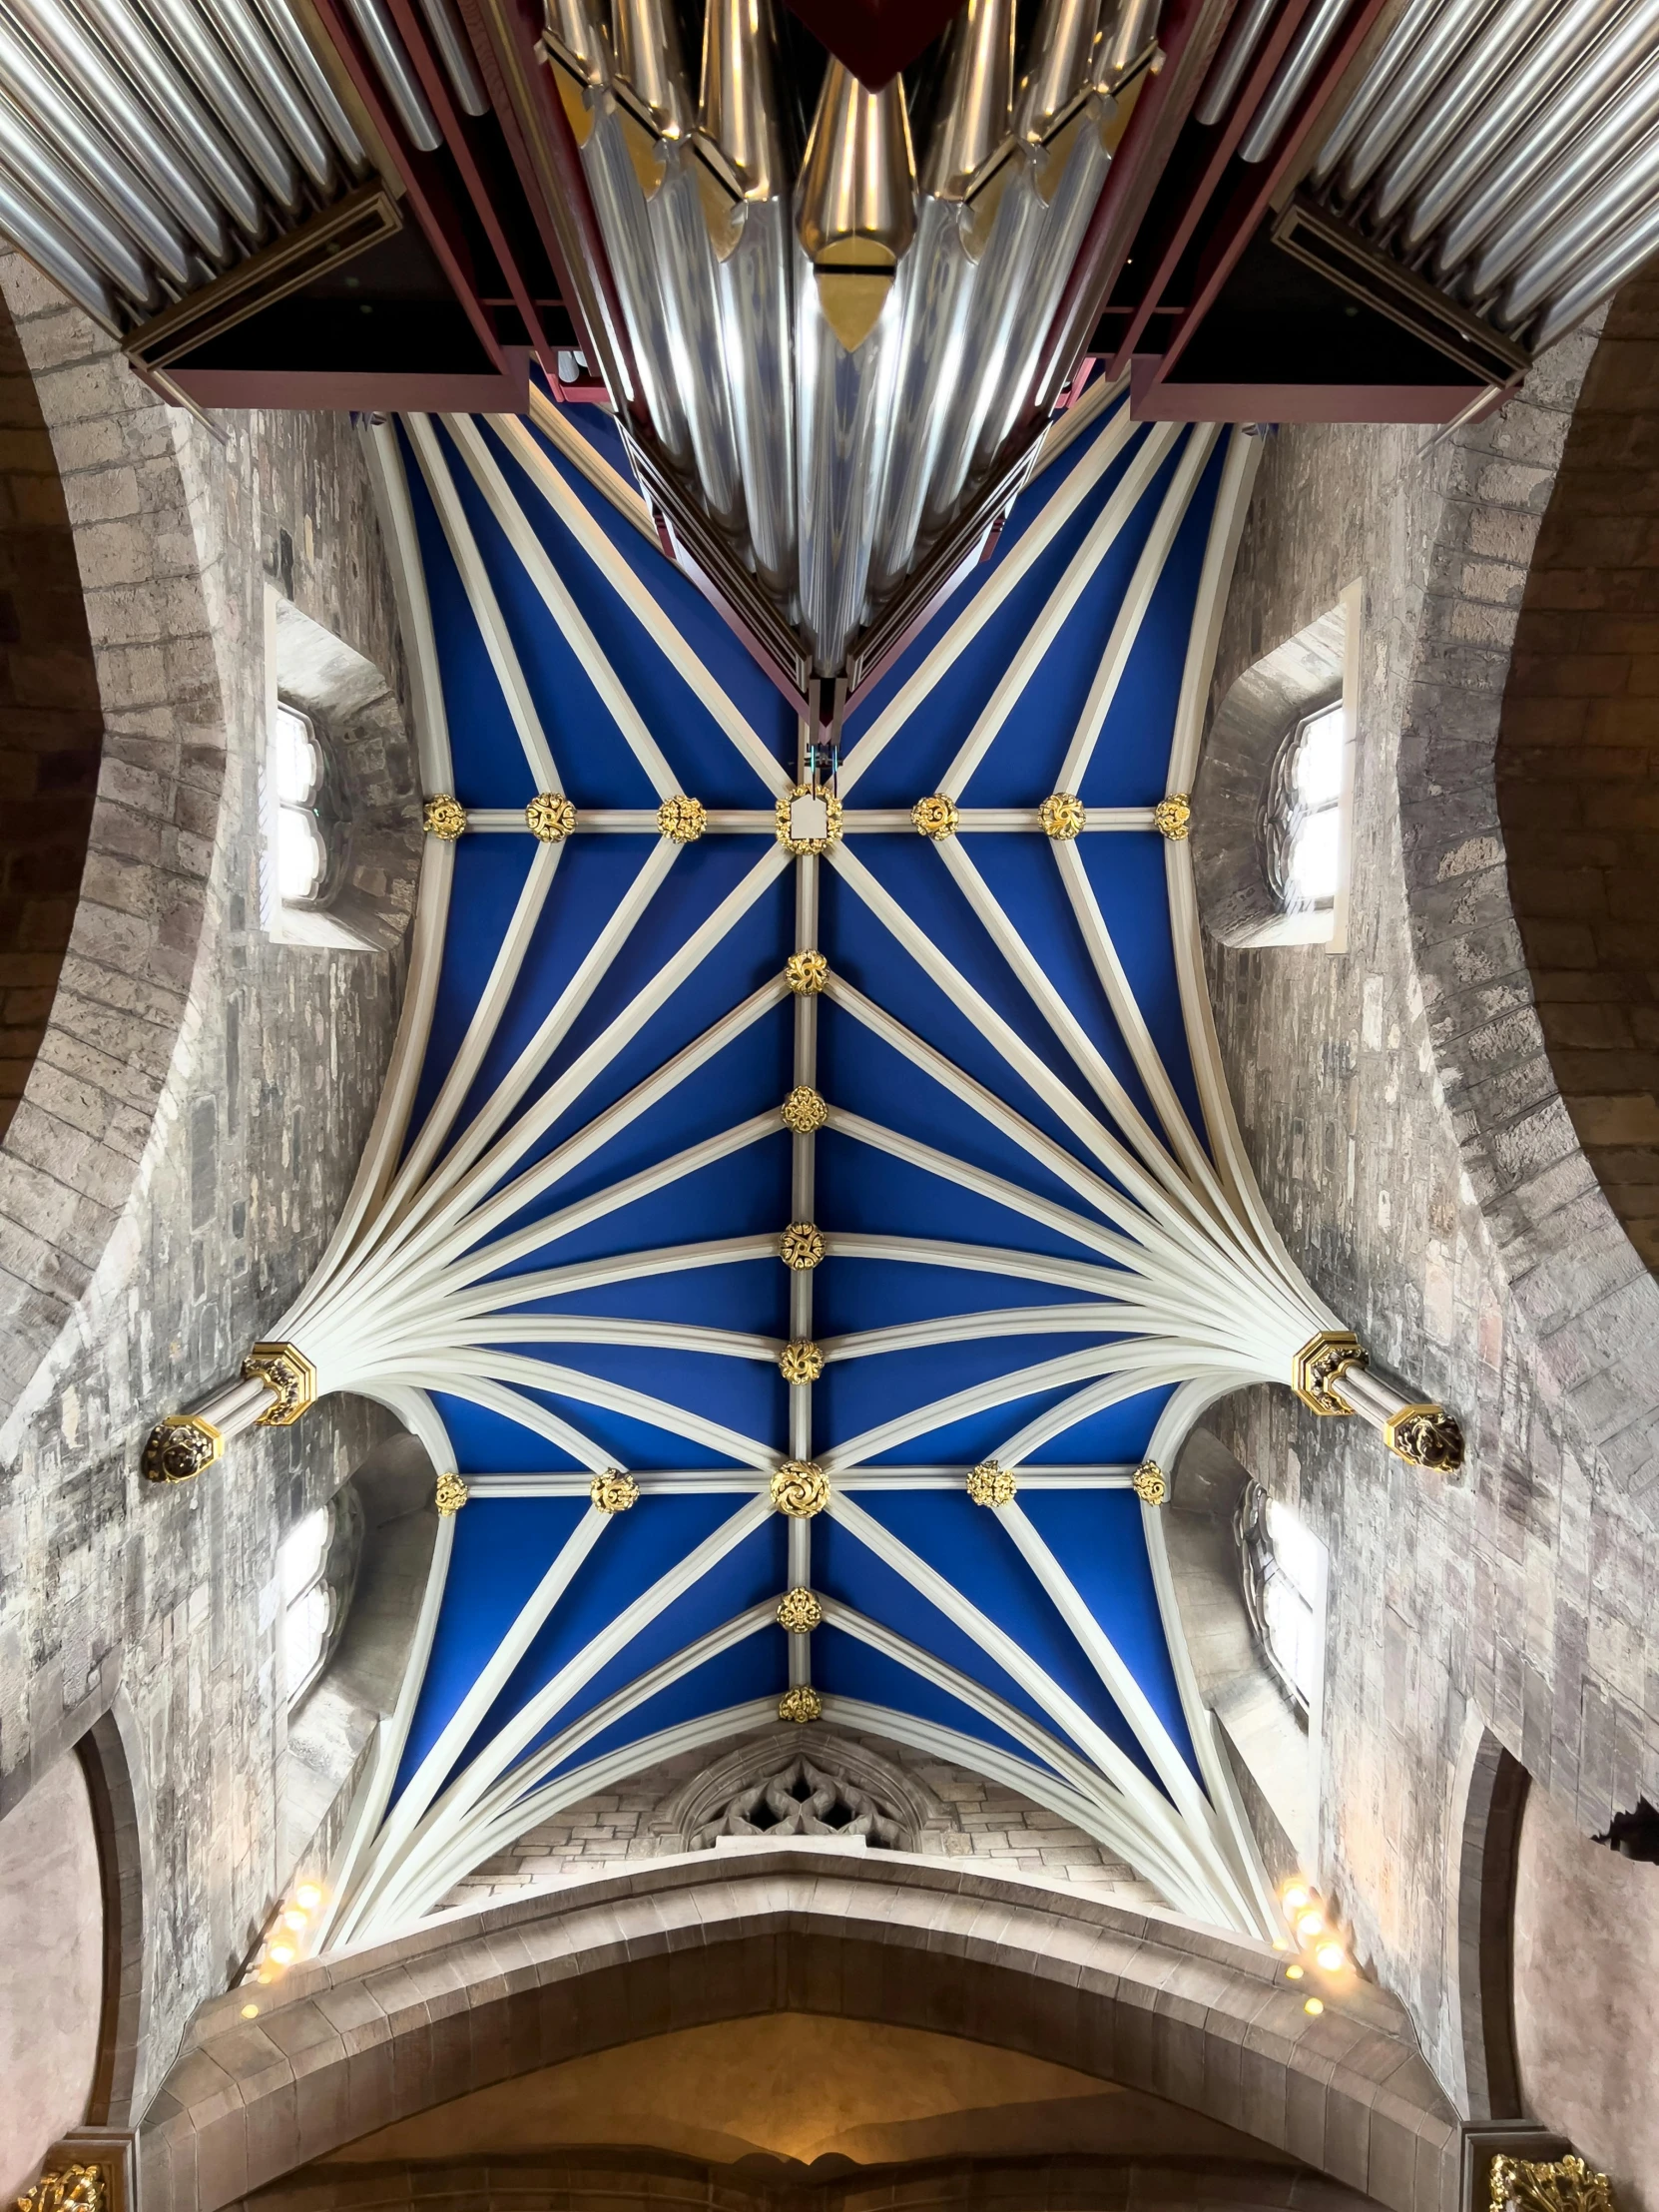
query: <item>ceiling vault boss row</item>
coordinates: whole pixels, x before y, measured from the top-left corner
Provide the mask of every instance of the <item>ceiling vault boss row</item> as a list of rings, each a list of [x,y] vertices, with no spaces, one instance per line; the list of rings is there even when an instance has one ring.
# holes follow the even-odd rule
[[[786,1720],[863,1727],[1008,1783],[1126,1858],[1176,1911],[1267,1936],[1279,1915],[1185,1652],[1163,1545],[1164,1472],[1207,1405],[1254,1382],[1289,1383],[1320,1413],[1364,1420],[1419,1471],[1454,1469],[1463,1447],[1452,1416],[1377,1367],[1301,1276],[1273,1228],[1241,1148],[1210,1021],[1186,831],[1217,627],[1260,442],[1213,426],[1133,421],[1123,385],[1101,382],[1066,417],[996,548],[840,720],[833,757],[694,587],[595,480],[624,462],[610,417],[590,405],[364,425],[402,611],[428,829],[402,1026],[354,1190],[311,1279],[235,1381],[155,1429],[145,1463],[159,1481],[194,1478],[254,1423],[288,1423],[326,1390],[374,1397],[421,1439],[438,1471],[439,1536],[406,1679],[330,1886],[322,1942],[367,1940],[433,1910],[462,1876],[562,1807],[668,1756]]]

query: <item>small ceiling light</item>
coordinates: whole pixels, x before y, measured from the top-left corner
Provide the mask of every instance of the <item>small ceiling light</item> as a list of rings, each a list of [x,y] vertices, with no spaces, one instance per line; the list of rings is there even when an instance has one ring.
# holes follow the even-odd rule
[[[1309,1997],[1305,2002],[1304,2007],[1305,2013],[1314,2016],[1322,2015],[1326,2007],[1319,1997]]]
[[[241,2015],[244,2019],[253,2019],[259,2017],[259,2005],[252,2003],[242,2006]]]
[[[296,1955],[295,1946],[284,1939],[274,1942],[268,1948],[267,1956],[276,1966],[285,1966],[292,1962]]]
[[[1303,1979],[1305,1970],[1301,1963],[1292,1963],[1286,1967],[1286,1978],[1293,1980]]]
[[[1326,1925],[1323,1915],[1316,1910],[1311,1910],[1300,1915],[1296,1923],[1297,1930],[1302,1936],[1311,1938],[1320,1935],[1324,1932]]]
[[[1302,1885],[1292,1884],[1283,1893],[1283,1902],[1287,1913],[1294,1915],[1311,1902],[1310,1892]]]
[[[280,1915],[281,1925],[297,1933],[303,1932],[307,1925],[307,1914],[296,1906],[285,1911]]]
[[[1289,1947],[1288,1941],[1282,1937],[1275,1937],[1273,1940],[1273,1947],[1278,1951],[1286,1951]]]
[[[1334,1941],[1327,1941],[1318,1945],[1315,1954],[1318,1964],[1327,1971],[1335,1972],[1341,1970],[1347,1963],[1346,1954],[1341,1944]]]
[[[322,1901],[322,1890],[314,1883],[304,1883],[297,1887],[294,1894],[296,1904],[307,1911],[314,1910]]]
[[[274,1977],[272,1970],[269,1966],[262,1966],[255,1975],[256,1981],[262,1985],[270,1983]]]

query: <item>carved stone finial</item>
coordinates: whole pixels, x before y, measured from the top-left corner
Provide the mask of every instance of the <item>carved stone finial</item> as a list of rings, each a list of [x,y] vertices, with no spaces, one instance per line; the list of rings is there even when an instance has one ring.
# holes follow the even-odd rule
[[[809,1134],[823,1127],[828,1119],[828,1105],[818,1090],[806,1085],[798,1085],[788,1095],[782,1107],[782,1117],[786,1127],[796,1134]]]
[[[1615,2212],[1615,2202],[1607,2174],[1590,2169],[1582,2158],[1570,2153],[1555,2161],[1531,2161],[1502,2154],[1491,2159],[1489,2189],[1490,2212]]]
[[[1436,1472],[1451,1473],[1463,1466],[1466,1446],[1461,1428],[1455,1417],[1438,1403],[1409,1404],[1395,1411],[1382,1428],[1387,1449],[1408,1462]]]
[[[1153,811],[1155,828],[1168,841],[1184,841],[1190,833],[1192,814],[1190,798],[1188,794],[1174,794],[1157,803]]]
[[[779,1465],[771,1480],[770,1493],[775,1508],[794,1518],[811,1518],[827,1507],[830,1492],[828,1478],[816,1463],[790,1460]]]
[[[706,810],[699,800],[678,794],[662,801],[658,811],[658,827],[661,834],[680,844],[688,844],[701,838],[706,829]]]
[[[315,1399],[317,1376],[313,1364],[293,1344],[286,1342],[262,1342],[254,1345],[242,1365],[243,1378],[262,1382],[273,1394],[273,1402],[258,1415],[258,1425],[282,1426],[293,1424]]]
[[[1156,1461],[1149,1458],[1142,1463],[1132,1479],[1132,1488],[1143,1503],[1150,1507],[1160,1506],[1166,1501],[1168,1494],[1168,1481],[1163,1469]]]
[[[144,1446],[141,1463],[144,1475],[153,1482],[175,1484],[190,1481],[223,1456],[224,1435],[213,1423],[194,1413],[175,1413],[163,1417],[152,1430]]]
[[[630,1509],[640,1496],[638,1485],[632,1476],[616,1468],[609,1468],[593,1477],[589,1492],[591,1504],[599,1510],[608,1514],[616,1514]]]
[[[452,1517],[466,1504],[469,1494],[467,1486],[455,1470],[443,1470],[437,1477],[434,1496],[434,1502],[440,1517]]]
[[[779,1356],[779,1364],[784,1380],[791,1384],[811,1383],[819,1380],[824,1371],[825,1357],[821,1347],[810,1339],[796,1339],[790,1341]]]
[[[933,841],[945,839],[956,833],[959,823],[959,812],[953,801],[945,794],[934,794],[917,800],[911,811],[912,825],[921,835]]]
[[[791,991],[798,995],[815,995],[823,991],[829,979],[830,970],[827,956],[819,950],[804,950],[791,954],[786,964],[786,977]]]
[[[17,2212],[105,2212],[108,2196],[102,2170],[98,2165],[70,2164],[60,2170],[43,2171],[34,2186],[16,2199]]]
[[[1309,1341],[1295,1357],[1291,1379],[1293,1390],[1316,1412],[1325,1415],[1347,1415],[1353,1410],[1335,1391],[1333,1386],[1350,1368],[1369,1366],[1368,1358],[1357,1336],[1347,1331],[1324,1331]]]
[[[825,1257],[825,1245],[823,1235],[815,1225],[810,1223],[794,1223],[785,1230],[780,1241],[780,1256],[786,1266],[795,1271],[804,1271],[816,1268]]]
[[[979,1464],[972,1469],[967,1478],[967,1494],[975,1504],[986,1507],[999,1508],[1013,1501],[1017,1490],[1016,1474],[993,1461]]]
[[[822,1619],[822,1607],[819,1599],[809,1587],[797,1586],[785,1594],[779,1601],[776,1617],[779,1625],[792,1634],[805,1634],[819,1625]]]
[[[777,837],[791,853],[800,856],[823,853],[841,840],[842,831],[842,804],[832,793],[800,784],[776,801]]]
[[[1058,791],[1045,800],[1039,809],[1039,823],[1046,834],[1055,841],[1068,841],[1075,838],[1086,826],[1086,810],[1078,795]]]
[[[438,793],[423,803],[422,824],[425,833],[445,841],[452,841],[460,837],[467,828],[466,812],[452,795]]]
[[[823,1704],[819,1693],[809,1685],[797,1685],[786,1691],[779,1703],[779,1717],[781,1721],[804,1724],[820,1720],[823,1712]]]
[[[576,825],[576,811],[573,803],[567,796],[541,792],[528,803],[525,809],[527,828],[542,842],[561,842],[571,834]]]

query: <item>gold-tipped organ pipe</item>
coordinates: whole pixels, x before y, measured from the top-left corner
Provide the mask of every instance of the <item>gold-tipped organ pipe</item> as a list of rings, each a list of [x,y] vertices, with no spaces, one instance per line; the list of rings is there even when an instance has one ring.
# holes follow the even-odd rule
[[[862,613],[888,446],[911,244],[915,228],[915,173],[900,79],[872,93],[833,59],[827,71],[797,198],[797,357],[801,611],[821,671],[834,673]]]
[[[707,0],[698,134],[693,143],[698,183],[714,260],[734,431],[756,570],[767,590],[786,605],[792,600],[796,569],[795,403],[791,337],[789,206],[783,160],[775,123],[772,20],[768,0]]]

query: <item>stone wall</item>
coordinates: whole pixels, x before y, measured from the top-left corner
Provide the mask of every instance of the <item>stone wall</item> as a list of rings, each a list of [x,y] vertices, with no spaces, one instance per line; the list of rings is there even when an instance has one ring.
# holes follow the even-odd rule
[[[1253,1164],[1297,1262],[1381,1360],[1456,1410],[1470,1437],[1467,1476],[1455,1483],[1407,1468],[1357,1422],[1317,1419],[1283,1389],[1257,1390],[1218,1409],[1215,1426],[1270,1489],[1293,1504],[1331,1550],[1319,1878],[1351,1928],[1360,1960],[1406,1999],[1442,2080],[1458,2079],[1456,1993],[1446,1922],[1459,1844],[1447,1815],[1465,1721],[1478,1714],[1588,1835],[1659,1780],[1659,1700],[1649,1641],[1659,1605],[1652,1428],[1659,1318],[1648,1273],[1601,1198],[1553,1082],[1509,902],[1493,766],[1504,682],[1528,565],[1594,335],[1582,332],[1545,357],[1520,396],[1490,422],[1437,444],[1421,429],[1285,429],[1266,445],[1224,627],[1215,697],[1255,659],[1321,616],[1354,578],[1365,582],[1355,859],[1348,948],[1207,949],[1222,1049]]]
[[[352,1176],[388,1056],[402,985],[401,951],[369,954],[273,945],[259,929],[257,803],[267,578],[402,686],[393,601],[355,436],[345,418],[224,416],[210,429],[155,402],[79,313],[14,260],[0,274],[64,483],[97,660],[105,734],[93,846],[53,1020],[75,1051],[72,1082],[33,1118],[34,1079],[6,1143],[40,1140],[25,1184],[0,1162],[0,1291],[29,1290],[4,1326],[14,1406],[0,1438],[0,1804],[7,1809],[117,1700],[128,1740],[142,1749],[148,2036],[132,2101],[142,2109],[198,2002],[233,1978],[289,1872],[279,1859],[286,1710],[275,1643],[278,1538],[360,1461],[387,1423],[362,1402],[325,1400],[292,1429],[255,1429],[192,1488],[160,1490],[141,1479],[137,1456],[152,1421],[231,1375],[312,1267]]]

